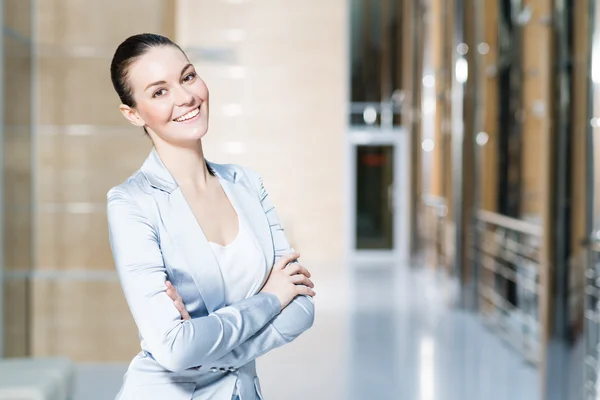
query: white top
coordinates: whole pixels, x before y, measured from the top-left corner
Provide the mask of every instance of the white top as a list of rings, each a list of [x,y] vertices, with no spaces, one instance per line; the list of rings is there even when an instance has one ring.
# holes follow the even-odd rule
[[[230,305],[251,296],[258,286],[262,284],[265,275],[264,259],[260,249],[256,247],[240,218],[238,216],[238,233],[235,239],[229,244],[225,246],[215,243],[209,242],[219,264],[223,278],[226,296],[226,305]],[[239,390],[237,381],[232,396],[239,395]]]
[[[265,277],[265,261],[260,249],[254,243],[249,233],[239,217],[238,218],[238,233],[235,239],[229,244],[225,246],[211,242],[209,242],[219,264],[223,278],[226,295],[226,305],[230,305],[247,298],[254,294],[253,292],[261,285]]]

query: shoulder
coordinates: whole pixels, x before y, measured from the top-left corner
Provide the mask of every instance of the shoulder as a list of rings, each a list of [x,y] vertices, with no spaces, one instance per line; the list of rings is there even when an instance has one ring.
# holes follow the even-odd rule
[[[155,204],[152,193],[153,189],[145,176],[141,171],[137,171],[124,182],[111,188],[107,194],[107,216],[109,227],[111,231],[120,226],[125,221],[140,223],[149,227],[155,230],[156,224],[156,217]]]
[[[117,201],[126,201],[132,203],[141,203],[150,196],[152,189],[146,177],[142,172],[138,170],[132,175],[120,184],[113,187],[107,192],[107,200],[109,205]]]

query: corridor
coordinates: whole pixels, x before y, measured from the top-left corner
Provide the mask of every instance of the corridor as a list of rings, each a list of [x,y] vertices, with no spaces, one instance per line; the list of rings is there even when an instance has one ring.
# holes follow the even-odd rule
[[[0,127],[0,208],[0,368],[0,400],[25,399],[21,393],[31,393],[35,400],[114,400],[129,362],[140,350],[139,330],[156,321],[151,332],[172,332],[179,315],[161,319],[155,308],[134,320],[135,304],[148,305],[148,297],[130,296],[124,276],[133,272],[119,261],[120,248],[132,252],[129,264],[148,276],[165,267],[166,277],[193,291],[189,306],[227,297],[226,268],[210,252],[203,224],[188,215],[182,181],[207,190],[198,206],[212,225],[223,198],[217,180],[202,172],[208,163],[234,166],[225,187],[239,188],[243,205],[259,202],[238,221],[248,220],[267,261],[288,245],[278,245],[282,229],[290,246],[299,251],[317,286],[315,325],[293,342],[259,357],[257,365],[265,400],[600,400],[600,72],[600,1],[533,0],[307,0],[299,2],[241,0],[1,1],[2,25],[0,96],[4,117]],[[107,194],[134,174],[150,183],[140,194],[156,196],[147,209],[135,200],[124,217],[110,218]],[[144,67],[150,50],[181,49],[159,57],[161,71]],[[141,169],[150,155],[161,168],[154,185]],[[187,156],[168,156],[195,148],[195,167],[185,166]],[[114,228],[136,220],[140,233]],[[189,255],[177,248],[180,235],[189,240]],[[207,364],[205,352],[184,366]],[[181,216],[181,222],[167,229],[170,214]],[[159,291],[140,282],[138,294]],[[134,252],[142,241],[154,250]],[[178,171],[209,179],[176,177]],[[477,307],[462,307],[460,299],[470,299]],[[127,242],[116,246],[109,238],[118,236]],[[247,272],[246,258],[234,270]],[[166,153],[156,139],[174,148]],[[133,40],[139,51],[127,51]]]

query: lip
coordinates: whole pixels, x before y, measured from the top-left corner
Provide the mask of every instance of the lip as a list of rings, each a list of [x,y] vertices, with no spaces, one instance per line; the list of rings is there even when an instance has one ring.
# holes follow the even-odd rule
[[[197,119],[200,115],[201,114],[200,105],[187,111],[183,113],[179,116],[173,119],[172,121],[174,122],[181,123],[185,123],[193,121]],[[199,111],[197,115],[192,118],[189,119],[184,121],[176,121],[177,119],[182,117],[187,114],[195,110],[198,109]]]

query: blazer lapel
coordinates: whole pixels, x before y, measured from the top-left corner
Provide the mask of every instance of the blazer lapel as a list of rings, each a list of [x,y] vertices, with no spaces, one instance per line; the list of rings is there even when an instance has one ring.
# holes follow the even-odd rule
[[[223,280],[218,262],[209,244],[183,194],[172,176],[162,162],[154,147],[140,170],[147,178],[151,186],[168,194],[168,196],[154,196],[159,207],[163,224],[168,233],[179,248],[186,265],[181,267],[186,268],[198,289],[208,312],[211,313],[225,305],[225,292]]]
[[[225,291],[223,279],[219,265],[210,245],[195,217],[181,190],[177,188],[170,194],[168,202],[163,209],[164,215],[163,222],[165,227],[177,246],[181,249],[181,255],[186,262],[188,271],[199,290],[208,312],[211,313],[225,306]]]

